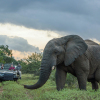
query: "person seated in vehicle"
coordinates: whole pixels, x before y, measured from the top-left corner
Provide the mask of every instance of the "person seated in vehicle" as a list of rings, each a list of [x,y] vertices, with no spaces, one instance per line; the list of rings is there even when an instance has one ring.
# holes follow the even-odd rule
[[[14,68],[12,64],[11,67],[8,69],[11,70],[15,71],[15,66]]]
[[[22,67],[19,62],[17,68],[16,66],[16,71],[19,75],[19,76],[21,80],[21,71]]]
[[[4,64],[1,64],[1,69],[4,69]]]

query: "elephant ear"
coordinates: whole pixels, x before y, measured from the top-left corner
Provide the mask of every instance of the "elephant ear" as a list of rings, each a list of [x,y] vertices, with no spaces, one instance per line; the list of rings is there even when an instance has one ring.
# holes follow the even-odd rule
[[[69,36],[69,40],[67,35],[67,38],[64,39],[68,39],[65,45],[65,59],[64,60],[65,66],[67,66],[74,62],[76,58],[80,55],[84,54],[86,51],[88,46],[87,45],[84,40],[80,37],[76,35],[71,35],[73,36]]]

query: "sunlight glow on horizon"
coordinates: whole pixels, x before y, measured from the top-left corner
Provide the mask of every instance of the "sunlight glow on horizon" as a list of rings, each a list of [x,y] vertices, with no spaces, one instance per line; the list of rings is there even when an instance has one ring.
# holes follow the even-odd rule
[[[16,50],[12,50],[13,56],[16,60],[23,59],[27,58],[27,57],[33,53],[34,52],[21,52]]]

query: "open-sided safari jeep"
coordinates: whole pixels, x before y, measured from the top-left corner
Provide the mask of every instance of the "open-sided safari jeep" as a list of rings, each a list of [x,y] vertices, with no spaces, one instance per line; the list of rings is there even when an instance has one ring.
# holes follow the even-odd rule
[[[18,75],[16,73],[18,72],[10,70],[9,71],[9,67],[12,65],[10,64],[4,64],[4,69],[1,69],[0,67],[0,81],[7,81],[12,80],[17,81],[18,79]],[[16,66],[14,65],[13,65],[14,67]]]

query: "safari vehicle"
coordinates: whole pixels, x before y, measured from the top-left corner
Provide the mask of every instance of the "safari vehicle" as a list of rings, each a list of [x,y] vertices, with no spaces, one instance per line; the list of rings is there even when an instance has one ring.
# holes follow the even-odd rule
[[[4,69],[1,69],[0,67],[0,81],[2,82],[3,81],[7,81],[11,80],[12,82],[12,80],[17,81],[18,79],[18,75],[17,77],[16,71],[9,70],[10,65],[11,67],[11,62],[10,64],[4,64]],[[13,65],[14,67],[16,66],[14,65]]]

